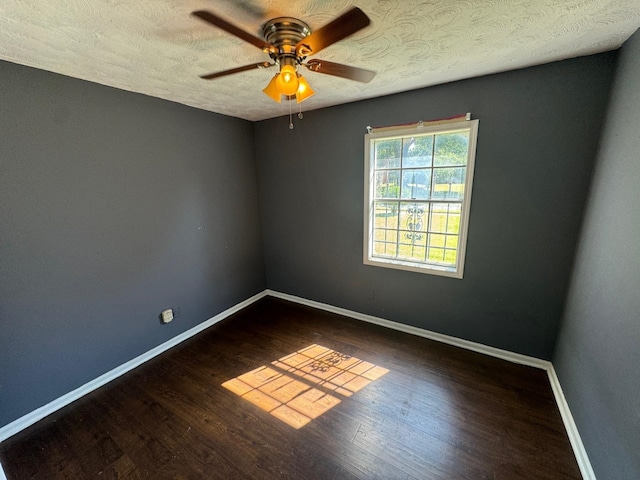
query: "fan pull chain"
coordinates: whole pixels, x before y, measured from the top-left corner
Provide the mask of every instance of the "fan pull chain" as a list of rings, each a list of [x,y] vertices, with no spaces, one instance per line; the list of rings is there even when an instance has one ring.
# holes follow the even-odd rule
[[[289,100],[289,129],[293,129],[294,127],[292,111],[292,97],[290,97]],[[301,108],[301,104],[299,107],[299,114],[298,112],[297,116],[299,119],[303,119],[303,114]]]
[[[293,121],[292,119],[292,115],[291,100],[289,100],[289,117],[290,121],[289,125],[289,129],[293,129],[294,127]]]

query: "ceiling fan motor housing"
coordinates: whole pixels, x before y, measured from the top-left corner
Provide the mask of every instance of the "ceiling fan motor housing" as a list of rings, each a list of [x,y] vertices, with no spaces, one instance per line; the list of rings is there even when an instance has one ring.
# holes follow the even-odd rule
[[[298,19],[290,17],[278,17],[268,21],[263,25],[262,30],[263,36],[266,41],[276,47],[277,52],[269,52],[270,57],[280,64],[294,64],[299,63],[305,58],[297,56],[296,49],[296,45],[304,38],[311,33],[310,27],[304,22]]]

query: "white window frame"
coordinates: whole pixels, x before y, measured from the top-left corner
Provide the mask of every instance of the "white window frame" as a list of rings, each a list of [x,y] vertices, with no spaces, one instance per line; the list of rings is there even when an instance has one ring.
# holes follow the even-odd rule
[[[473,179],[474,175],[475,160],[478,126],[478,120],[462,120],[456,122],[426,126],[420,126],[403,129],[393,129],[365,134],[364,226],[364,235],[363,262],[367,265],[397,269],[462,279],[464,269]],[[435,263],[413,261],[395,258],[373,256],[374,203],[375,185],[375,141],[386,140],[424,135],[453,133],[460,131],[469,131],[469,137],[467,166],[463,200],[459,202],[448,200],[437,201],[429,200],[434,203],[459,203],[461,207],[461,212],[456,262],[455,266],[449,266]]]

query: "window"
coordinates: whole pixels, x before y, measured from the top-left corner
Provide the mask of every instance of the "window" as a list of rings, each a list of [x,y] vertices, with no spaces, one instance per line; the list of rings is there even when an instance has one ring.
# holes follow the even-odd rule
[[[462,278],[476,146],[478,120],[463,120],[450,123],[404,129],[381,129],[365,135],[365,214],[364,259],[365,264]]]

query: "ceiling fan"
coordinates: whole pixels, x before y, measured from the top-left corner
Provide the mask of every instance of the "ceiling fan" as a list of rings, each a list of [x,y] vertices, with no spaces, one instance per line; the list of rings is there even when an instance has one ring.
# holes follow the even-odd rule
[[[359,8],[354,7],[319,29],[313,32],[305,22],[291,17],[278,17],[267,21],[262,27],[263,40],[228,22],[220,17],[206,10],[193,11],[193,15],[259,48],[271,58],[272,62],[265,61],[199,76],[209,80],[258,68],[268,68],[278,65],[280,69],[262,92],[280,104],[283,95],[287,100],[296,99],[298,104],[315,93],[301,74],[297,72],[298,66],[302,66],[311,71],[340,77],[366,83],[374,78],[376,72],[356,67],[313,58],[305,62],[308,56],[315,55],[323,49],[357,32],[370,24],[370,19]]]

